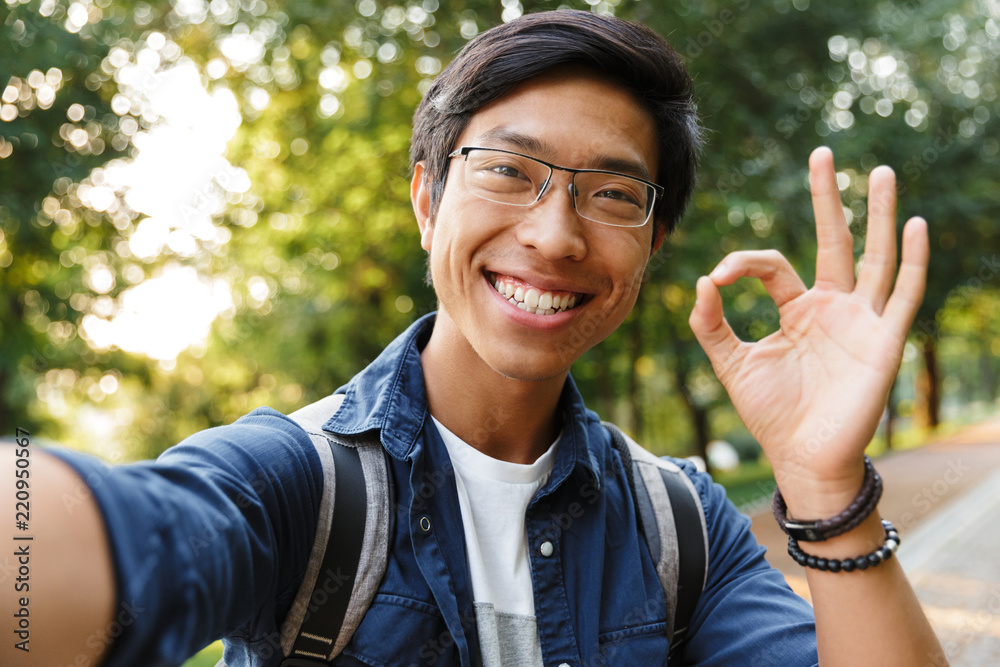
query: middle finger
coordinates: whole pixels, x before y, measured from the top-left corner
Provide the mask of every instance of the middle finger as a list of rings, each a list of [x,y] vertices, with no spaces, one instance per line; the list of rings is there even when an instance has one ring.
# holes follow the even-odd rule
[[[816,224],[818,246],[816,272],[816,287],[831,287],[844,291],[851,291],[854,286],[853,240],[845,218],[835,174],[832,151],[826,147],[819,147],[811,154],[809,162],[810,187]]]

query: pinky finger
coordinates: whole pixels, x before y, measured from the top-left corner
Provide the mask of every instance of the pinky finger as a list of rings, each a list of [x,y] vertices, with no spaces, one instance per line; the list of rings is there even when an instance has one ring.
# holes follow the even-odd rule
[[[883,318],[903,336],[908,331],[923,299],[926,283],[926,277],[929,260],[929,245],[927,223],[923,218],[916,217],[909,220],[904,227],[902,245],[902,259],[895,286],[883,312]]]

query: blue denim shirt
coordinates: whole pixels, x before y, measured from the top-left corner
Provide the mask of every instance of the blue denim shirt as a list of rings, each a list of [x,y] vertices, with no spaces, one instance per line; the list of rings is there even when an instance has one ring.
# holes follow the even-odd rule
[[[83,474],[102,509],[113,544],[120,610],[130,609],[114,636],[109,665],[175,665],[216,637],[226,637],[226,662],[230,667],[280,664],[280,626],[301,580],[312,542],[322,488],[319,460],[307,436],[296,424],[270,409],[260,409],[233,424],[194,435],[153,462],[110,468],[71,452],[59,454]],[[419,353],[431,330],[433,315],[419,320],[339,392],[346,394],[342,407],[324,428],[346,435],[377,431],[386,452],[396,501],[388,567],[375,598],[354,637],[333,665],[477,665],[481,663],[459,501],[447,452],[429,416]],[[563,431],[551,475],[528,507],[526,522],[537,627],[545,665],[662,665],[667,657],[664,596],[648,548],[640,536],[624,467],[597,415],[586,409],[570,377],[559,402]],[[679,462],[695,483],[705,509],[709,538],[709,576],[692,621],[684,662],[702,665],[813,665],[817,663],[812,610],[765,561],[744,517],[727,501],[724,491],[685,462]],[[490,431],[517,417],[498,405],[481,426]],[[547,557],[538,548],[547,540],[555,547]]]

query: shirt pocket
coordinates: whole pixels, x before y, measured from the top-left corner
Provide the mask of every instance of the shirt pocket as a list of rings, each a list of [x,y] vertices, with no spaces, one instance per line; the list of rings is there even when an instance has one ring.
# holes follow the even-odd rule
[[[436,606],[429,603],[400,596],[378,593],[375,597],[357,630],[341,655],[332,662],[339,667],[369,666],[374,667],[425,667],[437,665],[456,665],[460,662],[453,638]]]
[[[666,633],[666,623],[661,621],[608,632],[601,633],[598,638],[598,665],[644,665],[642,666],[666,665],[669,645]]]

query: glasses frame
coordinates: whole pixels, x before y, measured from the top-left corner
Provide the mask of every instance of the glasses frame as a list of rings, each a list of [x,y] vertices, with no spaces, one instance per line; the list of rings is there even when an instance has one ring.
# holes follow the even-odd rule
[[[640,228],[646,225],[652,216],[658,197],[662,198],[665,191],[663,187],[657,184],[630,174],[600,169],[582,169],[562,167],[531,156],[513,151],[503,149],[479,146],[463,146],[448,154],[447,158],[463,157],[466,164],[470,152],[480,150],[503,153],[527,159],[542,165],[549,169],[548,175],[538,189],[538,194],[532,202],[525,204],[516,204],[509,202],[499,202],[476,195],[482,199],[504,205],[528,207],[535,204],[549,191],[554,171],[563,171],[571,174],[571,180],[569,186],[570,197],[574,210],[583,218],[595,223],[614,227],[627,228]],[[599,173],[629,178],[652,188],[653,194],[646,217],[640,225],[619,225],[590,218],[582,214],[577,207],[577,198],[574,193],[576,189],[575,182],[576,175],[582,173]],[[463,172],[463,185],[465,180]]]

